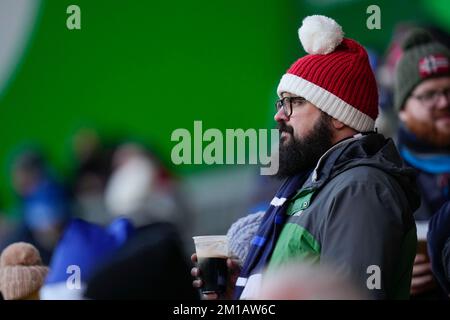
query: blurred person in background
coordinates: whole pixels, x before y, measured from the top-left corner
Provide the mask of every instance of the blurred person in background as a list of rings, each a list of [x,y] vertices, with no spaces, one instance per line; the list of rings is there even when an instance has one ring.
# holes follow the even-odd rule
[[[402,45],[406,38],[412,30],[420,26],[414,24],[401,22],[396,26],[385,56],[383,60],[375,71],[378,85],[379,85],[379,106],[380,112],[376,122],[376,126],[380,133],[388,137],[396,138],[398,127],[398,113],[394,103],[394,92],[396,69],[397,64],[403,54],[403,49]],[[447,47],[450,45],[450,38],[448,34],[437,26],[429,25],[425,25],[420,27],[426,30]]]
[[[427,32],[421,29],[415,29],[407,36],[403,44],[403,54],[398,63],[396,71],[394,97],[395,107],[398,112],[400,123],[397,135],[397,142],[400,153],[406,164],[416,169],[418,186],[421,192],[421,207],[415,212],[415,217],[418,223],[427,222],[435,212],[439,210],[446,201],[450,200],[450,50],[437,41]],[[435,298],[441,295],[437,288],[426,252],[418,252],[415,259],[411,289],[411,295],[418,298]]]
[[[97,132],[93,129],[87,128],[83,128],[76,133],[73,140],[73,150],[75,159],[75,167],[73,175],[71,178],[74,215],[90,222],[105,225],[111,222],[112,217],[106,208],[104,194],[107,182],[111,174],[112,158],[112,150],[103,144]]]
[[[2,248],[13,242],[23,241],[33,244],[41,254],[42,259],[45,264],[48,264],[52,251],[58,240],[70,216],[70,210],[66,191],[62,185],[58,183],[51,173],[42,155],[38,152],[34,150],[27,150],[18,156],[13,164],[12,173],[12,181],[14,190],[19,198],[20,221],[15,229],[6,237],[6,241],[2,244]]]
[[[190,237],[191,215],[179,190],[179,186],[177,181],[155,156],[142,146],[136,143],[126,143],[117,147],[114,153],[112,162],[113,170],[105,190],[105,201],[107,209],[114,217],[121,216],[129,218],[137,228],[156,222],[169,222],[178,227],[184,238]]]

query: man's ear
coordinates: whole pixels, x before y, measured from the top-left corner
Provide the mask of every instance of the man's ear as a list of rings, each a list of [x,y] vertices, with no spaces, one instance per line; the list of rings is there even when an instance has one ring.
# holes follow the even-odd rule
[[[333,118],[331,119],[333,127],[337,130],[340,130],[346,127],[346,125],[340,121],[336,119]]]

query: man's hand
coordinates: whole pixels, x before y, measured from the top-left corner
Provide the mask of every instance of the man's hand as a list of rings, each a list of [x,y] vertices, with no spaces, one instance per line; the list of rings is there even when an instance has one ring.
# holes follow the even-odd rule
[[[234,258],[228,258],[227,260],[228,274],[228,278],[227,289],[225,293],[219,296],[219,293],[202,294],[201,297],[204,300],[228,299],[232,299],[232,297],[236,282],[240,272],[239,260]],[[193,267],[191,270],[191,276],[198,278],[193,281],[193,287],[200,289],[203,285],[203,281],[201,278],[201,272],[198,267]],[[191,257],[191,261],[196,264],[197,262],[197,255],[195,252]]]
[[[432,273],[431,265],[426,255],[418,253],[415,258],[413,269],[412,279],[410,293],[412,295],[416,295],[427,292],[435,288],[436,288],[436,283]]]

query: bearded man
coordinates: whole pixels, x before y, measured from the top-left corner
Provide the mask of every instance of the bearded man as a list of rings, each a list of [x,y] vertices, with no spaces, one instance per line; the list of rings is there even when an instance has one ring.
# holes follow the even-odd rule
[[[256,234],[251,241],[251,245],[239,276],[235,281],[234,299],[251,299],[259,296],[264,270],[283,272],[281,267],[294,261],[312,264],[324,264],[345,277],[370,297],[380,299],[408,298],[413,262],[416,246],[416,231],[413,215],[419,204],[413,169],[406,168],[392,140],[374,132],[374,126],[378,111],[377,87],[366,50],[356,41],[344,37],[341,27],[332,19],[322,16],[306,17],[298,33],[307,55],[297,60],[282,77],[277,90],[276,113],[274,117],[280,131],[279,167],[278,176],[286,180],[277,192],[263,218]],[[194,268],[191,274],[201,278],[201,270]],[[194,281],[194,286],[202,287],[202,279]]]
[[[403,55],[397,64],[394,95],[396,108],[399,112],[400,125],[397,138],[399,150],[406,163],[417,170],[417,182],[422,195],[421,206],[415,214],[415,218],[419,223],[424,222],[426,227],[428,221],[444,204],[450,200],[450,74],[450,51],[435,40],[426,31],[418,29],[411,32],[403,44]],[[411,294],[416,297],[438,297],[439,293],[435,292],[436,286],[427,252],[419,250],[415,259],[411,289]],[[425,245],[418,248],[426,248]]]

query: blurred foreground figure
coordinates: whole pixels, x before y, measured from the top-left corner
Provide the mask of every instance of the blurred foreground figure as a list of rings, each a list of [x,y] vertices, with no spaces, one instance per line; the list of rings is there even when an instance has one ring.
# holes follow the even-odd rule
[[[6,245],[13,242],[22,241],[28,242],[36,246],[41,254],[44,263],[48,263],[53,249],[57,242],[70,216],[69,207],[66,193],[63,187],[54,179],[43,158],[40,154],[34,151],[26,151],[19,156],[14,163],[12,172],[13,184],[14,189],[19,197],[20,203],[21,220],[20,220],[16,230],[7,238]]]
[[[88,284],[85,296],[89,299],[119,299],[123,300],[132,299],[170,300],[177,299],[195,300],[199,298],[197,292],[191,287],[191,278],[188,273],[189,267],[178,232],[174,226],[168,223],[154,223],[136,230],[136,234],[106,263],[94,274]]]
[[[157,222],[167,222],[172,223],[177,226],[184,235],[189,234],[190,222],[188,209],[184,206],[184,202],[179,192],[177,182],[155,157],[141,146],[137,144],[129,143],[118,147],[113,157],[113,172],[106,187],[105,198],[106,205],[109,211],[115,216],[123,216],[131,219],[134,225],[138,227]]]
[[[87,284],[97,269],[115,254],[117,250],[121,247],[133,236],[135,229],[131,223],[126,219],[120,218],[115,220],[109,225],[105,227],[84,221],[80,219],[73,219],[68,225],[64,233],[53,254],[50,265],[50,271],[41,290],[41,296],[42,300],[76,300],[83,299]]]
[[[43,265],[41,259],[39,252],[33,245],[23,242],[19,242],[10,245],[2,251],[0,258],[0,290],[5,300],[40,300],[39,291],[48,272],[48,268]]]
[[[365,295],[354,287],[346,278],[331,270],[331,268],[326,268],[322,266],[315,266],[307,264],[295,263],[290,263],[274,271],[270,271],[264,274],[260,292],[255,299],[270,300],[349,300],[368,299]]]

